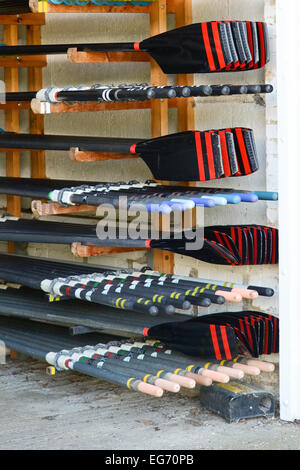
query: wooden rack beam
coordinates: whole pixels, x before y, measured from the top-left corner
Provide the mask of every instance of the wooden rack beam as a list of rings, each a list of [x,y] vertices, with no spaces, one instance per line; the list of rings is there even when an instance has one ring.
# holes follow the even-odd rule
[[[67,54],[68,60],[72,63],[98,63],[121,62],[148,62],[151,60],[148,54],[143,52],[135,51],[129,52],[116,51],[118,52],[92,52],[78,51],[77,48],[69,48]]]
[[[61,215],[66,214],[82,212],[96,211],[96,208],[93,206],[74,206],[64,207],[57,203],[48,202],[44,203],[39,200],[33,200],[31,204],[31,209],[33,214],[37,216]]]
[[[45,151],[35,150],[31,152],[31,176],[35,178],[46,178],[45,157]],[[28,67],[28,91],[34,91],[42,88],[42,66],[37,67]],[[44,119],[42,115],[36,115],[30,108],[29,113],[29,129],[31,134],[44,134]],[[27,44],[41,44],[41,30],[40,26],[33,25],[29,25],[26,27],[27,39]]]
[[[69,153],[70,159],[74,161],[83,162],[104,161],[106,160],[130,158],[138,158],[138,155],[132,154],[116,154],[108,152],[96,152],[80,151],[80,150],[76,148],[72,148]]]
[[[152,111],[151,115],[152,123],[152,137],[158,137],[169,133],[168,100],[152,100],[151,105]],[[167,4],[166,0],[159,0],[151,5],[150,14],[150,37],[164,32],[167,30]],[[153,252],[153,265],[154,269],[163,272],[172,273],[174,268],[174,257],[172,253],[167,253],[163,251],[154,249]],[[168,83],[167,75],[163,73],[156,61],[151,58],[150,61],[150,66],[151,84],[155,86],[166,86]],[[160,219],[161,226],[165,225],[163,215]]]
[[[137,251],[144,251],[148,248],[127,248],[99,246],[87,246],[80,243],[73,243],[71,249],[73,255],[79,257],[86,258],[84,257],[98,256],[112,254],[128,252]]]
[[[10,177],[20,177],[20,151],[11,149],[13,150],[6,151],[6,175]],[[7,65],[4,69],[4,78],[6,91],[11,92],[17,92],[19,88],[19,81],[18,68]],[[19,120],[19,109],[10,109],[5,111],[5,130],[9,132],[19,132],[20,123]],[[3,29],[4,31],[4,40],[7,45],[16,45],[18,42],[18,26],[5,24]],[[20,217],[21,213],[21,198],[14,196],[7,196],[7,212],[13,216]],[[11,254],[14,250],[14,244],[10,242],[8,244],[8,250]]]
[[[35,114],[52,114],[86,112],[111,111],[122,110],[152,109],[151,101],[133,102],[111,102],[113,103],[103,102],[97,103],[93,102],[68,104],[63,103],[51,104],[47,102],[42,102],[36,98],[32,100],[30,105],[32,110]],[[168,108],[177,108],[179,105],[179,101],[183,98],[174,98],[172,99],[168,99]],[[14,104],[15,107],[18,104]]]

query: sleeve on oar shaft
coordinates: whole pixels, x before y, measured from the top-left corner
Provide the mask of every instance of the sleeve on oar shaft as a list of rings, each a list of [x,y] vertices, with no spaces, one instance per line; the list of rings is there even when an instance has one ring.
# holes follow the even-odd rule
[[[65,54],[71,48],[75,48],[79,51],[93,52],[127,51],[145,51],[154,58],[166,74],[224,72],[228,71],[249,70],[256,68],[263,67],[269,59],[269,53],[268,34],[266,24],[259,22],[255,23],[258,47],[255,52],[259,60],[254,64],[253,58],[254,54],[254,49],[252,45],[252,39],[253,33],[249,22],[241,22],[235,21],[227,22],[228,26],[224,27],[224,22],[216,21],[207,22],[191,24],[151,37],[140,42],[123,43],[61,44],[14,46],[1,46],[1,55],[30,55]]]

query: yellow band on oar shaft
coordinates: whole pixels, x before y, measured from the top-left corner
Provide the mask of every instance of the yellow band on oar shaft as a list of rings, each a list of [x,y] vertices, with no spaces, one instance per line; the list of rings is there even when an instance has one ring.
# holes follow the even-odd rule
[[[38,5],[38,12],[41,13],[46,13],[48,10],[48,1],[46,0],[39,0]]]

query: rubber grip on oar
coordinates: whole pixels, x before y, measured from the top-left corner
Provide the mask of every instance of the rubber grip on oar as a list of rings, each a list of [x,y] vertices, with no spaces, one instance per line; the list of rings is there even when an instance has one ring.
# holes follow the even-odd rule
[[[230,367],[223,366],[219,366],[218,369],[219,372],[226,374],[230,377],[237,378],[235,379],[240,379],[244,377],[244,375],[245,375],[243,371],[239,369],[234,369]]]
[[[256,286],[248,286],[248,289],[257,291],[259,295],[265,296],[268,297],[272,297],[274,294],[274,290],[271,288],[262,287]]]
[[[212,370],[207,369],[203,369],[201,373],[202,375],[210,378],[214,381],[222,383],[226,383],[229,382],[230,378],[228,375],[223,373]]]
[[[149,384],[144,382],[140,382],[137,387],[138,391],[142,392],[143,393],[157,397],[161,397],[162,396],[164,392],[163,391],[160,387]]]
[[[202,376],[201,375],[189,372],[187,372],[186,376],[191,378],[194,379],[197,384],[205,386],[211,386],[212,384],[212,380],[210,377]]]
[[[256,299],[259,295],[257,291],[248,289],[238,288],[234,288],[233,287],[232,292],[235,292],[241,295],[242,297],[243,298],[252,300]]]
[[[240,370],[244,371],[245,374],[249,375],[256,376],[260,374],[260,369],[256,367],[239,363],[235,363],[232,367],[236,369],[240,369]]]
[[[182,386],[183,387],[188,388],[190,389],[195,388],[196,384],[195,380],[191,379],[192,378],[182,376],[180,375],[170,374],[169,380],[174,382]]]
[[[164,390],[171,392],[176,393],[180,391],[180,386],[178,383],[172,382],[171,381],[159,378],[158,377],[155,381],[155,385],[163,389]]]
[[[259,368],[261,371],[266,372],[273,372],[275,369],[275,365],[271,363],[265,361],[253,360],[249,360],[247,361],[249,366],[253,366]]]
[[[238,293],[226,291],[219,290],[215,292],[216,295],[220,295],[224,297],[226,300],[227,301],[234,302],[238,302],[242,301],[242,296]]]

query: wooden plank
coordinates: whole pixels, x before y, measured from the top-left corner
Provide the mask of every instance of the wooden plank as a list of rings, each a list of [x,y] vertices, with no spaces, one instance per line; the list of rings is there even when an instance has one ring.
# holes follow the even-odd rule
[[[45,152],[40,150],[31,151],[31,176],[35,178],[45,178],[46,174],[45,159]],[[42,89],[42,69],[39,67],[28,67],[28,91],[34,91]],[[35,134],[44,134],[44,116],[35,114],[30,108],[29,115],[29,119],[30,133]],[[30,44],[41,45],[41,30],[40,26],[27,26],[26,32],[27,38],[27,43]]]
[[[0,110],[17,110],[15,109],[21,110],[30,109],[30,102],[8,102],[4,103],[0,103]]]
[[[195,112],[194,114],[195,98],[186,98],[188,99],[183,99],[178,102],[178,133],[186,130],[195,130]],[[176,14],[176,27],[180,27],[184,26],[193,22],[192,11],[192,0],[173,0]],[[184,85],[193,86],[194,84],[194,74],[177,74],[177,84],[180,86]],[[191,216],[192,220],[192,224],[196,222],[196,210],[193,210]],[[183,185],[186,186],[193,186],[196,184],[193,182],[184,182]]]
[[[93,206],[74,206],[64,207],[57,203],[51,203],[53,202],[45,203],[41,202],[43,201],[38,200],[34,200],[31,204],[31,209],[34,215],[40,216],[57,215],[67,214],[74,213],[91,211],[95,211],[97,209]]]
[[[157,137],[168,134],[168,100],[152,100],[152,136]],[[153,36],[161,33],[167,31],[167,5],[166,0],[160,0],[152,4],[150,11],[150,35]],[[174,265],[174,257],[172,253],[166,253],[161,250],[153,250],[153,268],[162,272],[172,273]],[[151,84],[157,86],[164,86],[168,84],[167,75],[163,73],[163,72],[157,63],[151,58],[150,62],[151,66]],[[165,224],[164,215],[159,220],[159,226],[163,227]]]
[[[149,101],[137,102],[115,102],[111,103],[105,102],[98,103],[94,102],[82,103],[75,103],[70,105],[63,103],[52,104],[41,101],[37,99],[33,99],[31,102],[31,107],[32,111],[36,114],[51,114],[60,113],[89,112],[106,111],[125,110],[148,109],[151,107],[151,103]]]
[[[70,48],[67,53],[68,60],[72,63],[98,63],[121,62],[150,62],[150,56],[146,52],[132,51],[124,52],[120,51],[112,52],[92,52],[78,51],[77,48]]]
[[[20,150],[13,150],[6,151],[6,175],[12,177],[20,177]],[[18,91],[19,83],[18,68],[10,68],[9,66],[4,68],[4,79],[7,92],[14,92]],[[5,111],[5,129],[9,132],[19,132],[19,109],[9,109]],[[3,29],[4,35],[4,42],[8,45],[16,45],[18,42],[18,26],[14,25],[4,25]],[[21,201],[20,197],[12,196],[7,196],[7,212],[14,216],[20,217],[21,213]],[[9,251],[13,252],[13,245],[9,243]]]
[[[178,101],[178,132],[189,130],[194,130],[195,126],[194,113],[194,98],[189,98]],[[173,0],[176,14],[176,27],[181,27],[193,23],[192,10],[192,0]],[[194,74],[177,74],[177,84],[180,86],[186,85],[189,86],[194,86]]]
[[[114,102],[110,103],[106,102],[97,103],[93,102],[83,103],[75,103],[71,105],[63,103],[51,104],[46,102],[42,102],[36,98],[32,100],[30,105],[32,110],[36,114],[56,114],[63,113],[86,112],[113,111],[119,110],[123,110],[151,109],[152,105],[151,100],[147,101],[133,102]],[[168,102],[169,108],[177,108],[179,102],[182,98],[175,98],[173,99],[169,99]],[[14,103],[14,108],[16,105]],[[1,104],[0,107],[1,110]]]
[[[45,57],[46,56],[40,55],[42,56],[23,56],[13,57],[1,56],[0,54],[0,67],[10,67],[14,68],[27,67],[44,67],[47,65],[47,61]],[[4,42],[8,45],[6,41]]]
[[[113,247],[87,246],[80,243],[73,243],[71,249],[73,255],[79,257],[85,257],[105,255],[112,254],[128,252],[139,251],[144,251],[148,248],[127,248]]]
[[[76,148],[72,148],[69,153],[70,159],[74,161],[81,162],[104,161],[106,160],[130,158],[138,158],[138,155],[134,154],[116,154],[108,152],[90,152],[80,151],[80,150]]]

